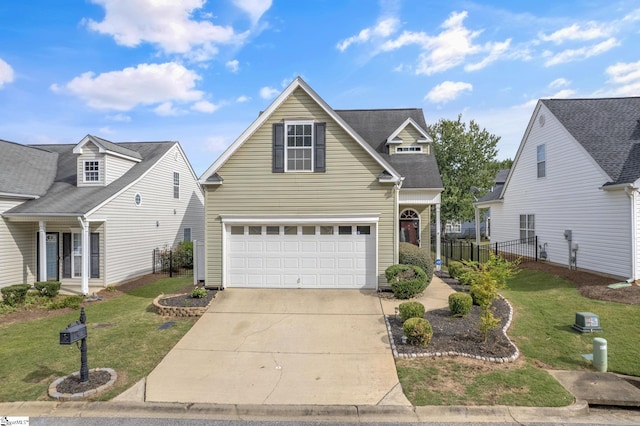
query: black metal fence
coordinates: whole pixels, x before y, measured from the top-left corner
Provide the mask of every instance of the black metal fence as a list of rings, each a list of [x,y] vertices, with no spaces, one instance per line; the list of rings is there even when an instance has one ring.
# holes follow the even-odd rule
[[[186,244],[182,244],[172,248],[157,248],[153,250],[153,274],[165,274],[170,277],[189,276],[193,276],[193,250],[191,245]]]
[[[538,261],[538,243],[537,236],[532,238],[514,240],[503,242],[477,244],[471,241],[465,240],[453,240],[441,239],[441,255],[446,266],[451,261],[460,261],[464,260],[473,261],[477,261],[481,263],[488,261],[490,253],[494,253],[509,261],[514,261],[519,259],[523,263],[525,262]]]

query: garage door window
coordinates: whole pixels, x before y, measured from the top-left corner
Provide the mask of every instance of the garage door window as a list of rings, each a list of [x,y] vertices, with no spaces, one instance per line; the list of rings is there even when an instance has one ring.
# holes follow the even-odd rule
[[[244,233],[244,226],[232,226],[231,229],[231,234],[234,235],[243,235]]]
[[[339,226],[339,235],[352,235],[352,227],[350,226]]]
[[[266,234],[269,235],[279,235],[279,226],[267,226],[266,229]]]
[[[302,234],[305,235],[315,235],[316,230],[315,227],[316,226],[303,226],[302,229]]]
[[[332,235],[334,234],[334,230],[333,226],[321,226],[320,229],[320,234],[323,235]]]
[[[261,235],[262,233],[262,226],[249,226],[248,229],[249,227],[248,231],[249,235]]]
[[[297,235],[297,226],[285,226],[284,229],[284,234],[287,235]]]
[[[370,235],[371,233],[370,226],[357,226],[357,234],[360,235]]]

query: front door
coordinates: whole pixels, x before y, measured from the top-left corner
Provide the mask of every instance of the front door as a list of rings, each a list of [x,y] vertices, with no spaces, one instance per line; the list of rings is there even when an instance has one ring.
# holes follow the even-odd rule
[[[400,223],[400,242],[407,242],[419,246],[419,239],[418,220],[401,220]]]
[[[46,277],[47,281],[59,281],[59,257],[58,234],[57,232],[46,232]]]

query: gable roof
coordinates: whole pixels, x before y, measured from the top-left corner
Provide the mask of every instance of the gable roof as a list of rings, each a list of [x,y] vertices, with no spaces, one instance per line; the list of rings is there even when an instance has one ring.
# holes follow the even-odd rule
[[[406,109],[382,109],[360,110],[335,110],[339,115],[383,158],[404,178],[402,188],[442,188],[443,186],[435,155],[409,154],[388,155],[387,141],[390,137],[395,136],[408,125],[412,125],[423,135],[431,141],[425,130],[427,128],[422,109],[416,108]]]
[[[611,179],[606,185],[632,183],[640,178],[640,97],[621,98],[575,99],[544,99],[540,101],[560,122],[575,139],[589,154]]]
[[[477,200],[475,204],[494,201],[500,199],[501,193],[511,169],[502,169],[497,172],[497,176],[493,179],[495,184],[487,194]]]
[[[339,125],[378,162],[383,169],[390,175],[393,181],[400,181],[401,176],[398,173],[390,164],[357,133],[347,124],[343,118],[339,115],[305,82],[298,76],[269,106],[222,154],[200,177],[200,183],[204,184],[213,183],[209,178],[218,172],[218,171],[235,152],[259,127],[267,121],[274,111],[298,88],[302,89]]]
[[[174,146],[178,144],[177,142],[130,142],[113,144],[130,151],[135,151],[143,159],[118,179],[106,186],[98,186],[80,187],[76,186],[77,174],[77,155],[73,153],[75,145],[71,144],[49,145],[32,145],[26,147],[35,150],[47,150],[56,155],[57,161],[55,176],[51,185],[43,196],[37,199],[29,200],[4,213],[7,216],[75,216],[86,215],[142,177]]]
[[[142,157],[140,153],[131,149],[125,147],[121,144],[117,144],[93,135],[86,135],[73,149],[73,153],[78,154],[82,153],[82,149],[87,143],[91,142],[99,148],[99,152],[103,153],[107,153],[132,160],[138,162],[142,160]]]
[[[53,182],[56,172],[56,166],[58,157],[57,153],[34,147],[30,147],[8,141],[0,140],[0,195],[13,196],[28,198],[36,198],[44,195]]]

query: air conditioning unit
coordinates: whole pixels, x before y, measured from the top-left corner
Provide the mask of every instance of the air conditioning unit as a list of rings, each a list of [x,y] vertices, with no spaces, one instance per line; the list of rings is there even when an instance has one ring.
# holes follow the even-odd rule
[[[575,324],[571,327],[582,333],[598,331],[602,331],[598,315],[594,314],[590,312],[577,312],[575,316]]]

